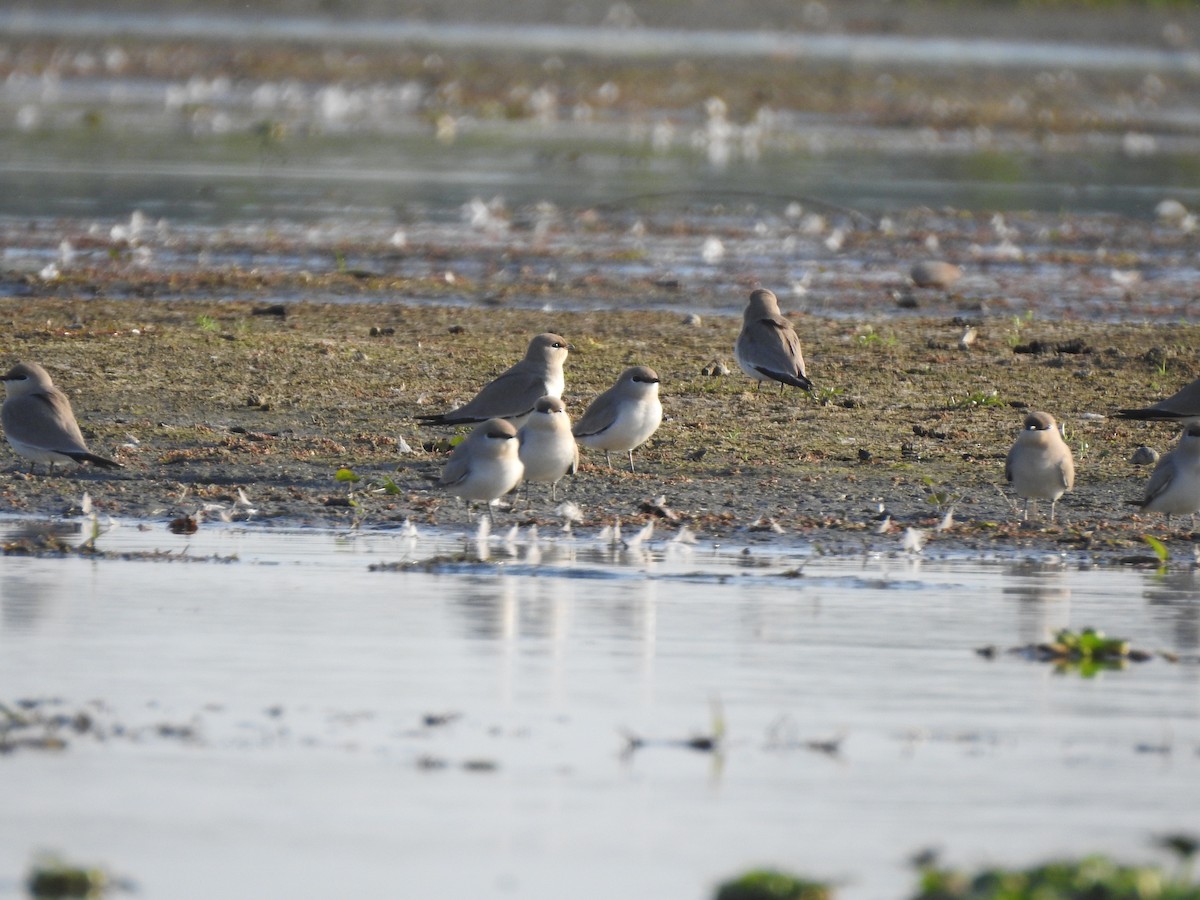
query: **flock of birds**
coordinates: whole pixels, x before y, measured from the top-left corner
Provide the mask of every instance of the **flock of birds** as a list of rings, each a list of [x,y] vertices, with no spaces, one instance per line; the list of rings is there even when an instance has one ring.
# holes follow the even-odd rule
[[[485,502],[490,516],[493,503],[525,482],[549,483],[554,500],[558,481],[579,469],[579,445],[603,451],[610,466],[612,451],[627,453],[631,472],[635,471],[632,453],[659,429],[663,413],[656,371],[640,364],[624,370],[610,389],[596,397],[573,426],[561,397],[566,384],[563,367],[572,346],[560,335],[543,332],[532,339],[523,358],[485,386],[468,403],[445,413],[418,417],[425,425],[476,426],[451,452],[438,484],[467,502]],[[35,363],[18,363],[2,376],[6,397],[0,412],[0,424],[13,451],[35,464],[77,463],[120,469],[121,463],[89,451],[68,400],[43,367]],[[1175,421],[1186,426],[1176,446],[1158,460],[1141,501],[1132,501],[1144,511],[1193,516],[1200,511],[1200,383],[1199,379],[1165,400],[1144,408],[1119,410],[1115,415],[1126,419]],[[740,369],[760,385],[766,380],[811,391],[798,336],[790,322],[781,314],[777,297],[767,289],[752,291],[733,352]],[[1050,500],[1052,522],[1057,501],[1075,485],[1073,456],[1053,416],[1036,410],[1029,413],[1006,459],[1006,477],[1025,504],[1022,517],[1028,518],[1030,501]]]

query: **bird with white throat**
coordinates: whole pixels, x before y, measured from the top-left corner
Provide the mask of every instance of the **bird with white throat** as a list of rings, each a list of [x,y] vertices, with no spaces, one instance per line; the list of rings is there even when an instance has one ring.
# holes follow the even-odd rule
[[[573,428],[573,433],[578,443],[590,448],[603,450],[611,469],[610,451],[627,452],[631,472],[635,472],[632,452],[656,432],[662,422],[663,410],[659,395],[660,378],[654,370],[645,366],[633,366],[624,370],[612,387],[593,400]]]

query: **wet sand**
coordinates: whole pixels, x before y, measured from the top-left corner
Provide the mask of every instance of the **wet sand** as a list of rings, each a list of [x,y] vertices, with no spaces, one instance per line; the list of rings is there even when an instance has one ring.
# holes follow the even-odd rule
[[[1034,317],[974,317],[977,339],[967,351],[959,347],[966,319],[915,317],[872,322],[793,314],[817,392],[756,390],[731,361],[740,319],[710,314],[698,320],[673,311],[547,312],[487,305],[443,306],[409,302],[401,288],[389,301],[265,303],[247,283],[202,299],[139,299],[126,278],[121,300],[103,299],[103,285],[93,284],[92,296],[29,296],[3,301],[7,360],[39,360],[69,395],[93,451],[122,460],[126,469],[30,475],[28,464],[9,454],[0,479],[7,510],[36,516],[67,515],[87,492],[99,515],[146,520],[157,528],[182,515],[241,520],[334,527],[466,526],[467,509],[434,486],[455,429],[420,427],[413,416],[450,409],[520,356],[530,335],[553,329],[576,346],[566,366],[568,407],[574,416],[628,364],[649,364],[660,372],[666,417],[660,431],[636,454],[637,474],[605,465],[602,454],[586,452],[582,472],[560,484],[560,497],[579,505],[583,527],[654,520],[666,534],[684,526],[713,539],[748,533],[770,540],[810,542],[825,553],[899,549],[905,527],[932,529],[953,509],[953,526],[931,536],[931,552],[1081,552],[1109,560],[1147,555],[1142,533],[1190,543],[1190,529],[1168,531],[1161,516],[1133,517],[1125,501],[1139,497],[1149,472],[1128,462],[1142,443],[1164,451],[1175,438],[1172,427],[1101,418],[1119,406],[1148,404],[1196,377],[1196,326],[1043,322]],[[1046,409],[1063,421],[1078,464],[1077,488],[1060,503],[1060,522],[1020,524],[1018,502],[1004,483],[1002,462],[1028,408]],[[563,523],[544,487],[535,486],[530,504],[507,497],[498,510],[498,526]],[[358,289],[355,276],[332,274],[319,287],[328,297]],[[729,376],[701,374],[713,360],[729,364]],[[341,466],[361,477],[356,483],[335,480]],[[1049,352],[1020,353],[1039,340]]]

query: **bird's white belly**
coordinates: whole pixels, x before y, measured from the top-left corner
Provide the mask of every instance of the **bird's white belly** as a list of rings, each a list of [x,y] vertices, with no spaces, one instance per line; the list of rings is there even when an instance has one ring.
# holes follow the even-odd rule
[[[593,435],[577,437],[579,442],[591,448],[609,451],[626,451],[634,449],[650,437],[660,425],[662,415],[661,406],[654,404],[638,404],[635,408],[623,410],[611,426],[603,431]]]
[[[525,440],[520,449],[520,457],[524,467],[524,476],[528,481],[552,482],[562,478],[575,460],[575,445],[573,441],[555,433],[530,430],[525,432]]]
[[[463,499],[489,502],[502,496],[517,486],[523,476],[523,467],[519,459],[513,457],[501,459],[487,459],[473,462],[467,476],[451,488],[452,492]]]

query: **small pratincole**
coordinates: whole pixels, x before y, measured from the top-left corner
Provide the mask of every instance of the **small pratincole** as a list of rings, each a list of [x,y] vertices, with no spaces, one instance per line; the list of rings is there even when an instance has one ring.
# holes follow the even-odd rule
[[[1023,428],[1006,458],[1005,477],[1025,503],[1022,518],[1027,521],[1030,500],[1047,499],[1051,501],[1050,521],[1054,523],[1057,500],[1073,487],[1075,473],[1072,453],[1062,436],[1053,415],[1043,412],[1031,412],[1025,418]]]
[[[782,386],[789,385],[809,390],[814,386],[807,377],[799,339],[791,323],[781,315],[777,297],[769,290],[759,289],[752,292],[744,316],[743,325],[734,347],[735,358],[742,371],[758,382],[758,389],[766,379],[776,381]]]
[[[1135,420],[1174,421],[1187,424],[1193,421],[1200,421],[1200,379],[1187,385],[1171,396],[1157,403],[1147,407],[1131,409],[1122,409],[1116,412],[1116,417]]]
[[[122,463],[89,452],[66,395],[54,385],[49,374],[37,363],[18,363],[0,378],[4,383],[6,398],[0,411],[0,418],[7,440],[16,453],[36,463],[45,462],[52,474],[55,462],[89,463],[108,468],[122,468]]]
[[[484,386],[473,399],[463,406],[443,414],[423,415],[415,417],[427,425],[452,425],[476,423],[492,418],[506,419],[519,428],[532,413],[537,400],[544,396],[560,397],[565,387],[563,367],[571,346],[563,337],[552,333],[542,333],[532,339],[523,358],[495,379]]]
[[[627,451],[631,472],[635,472],[632,451],[651,437],[661,424],[663,412],[659,396],[659,377],[653,369],[643,366],[634,366],[624,370],[613,387],[598,396],[589,406],[572,431],[578,443],[590,448],[603,450],[611,468],[610,451]]]
[[[1160,512],[1166,514],[1168,526],[1172,514],[1186,514],[1193,517],[1200,509],[1200,422],[1193,422],[1187,426],[1175,447],[1161,457],[1152,473],[1141,501],[1131,501],[1145,512]]]
[[[545,396],[537,401],[533,413],[518,432],[519,456],[524,468],[524,477],[527,483],[534,481],[551,483],[551,501],[556,501],[556,487],[559,480],[567,474],[574,475],[578,468],[579,453],[565,405],[560,398]]]
[[[523,468],[518,451],[517,432],[510,422],[495,417],[480,424],[452,451],[438,483],[467,502],[469,519],[471,511],[471,500],[487,503],[489,518],[493,517],[491,506],[493,502],[516,487],[523,476]]]

